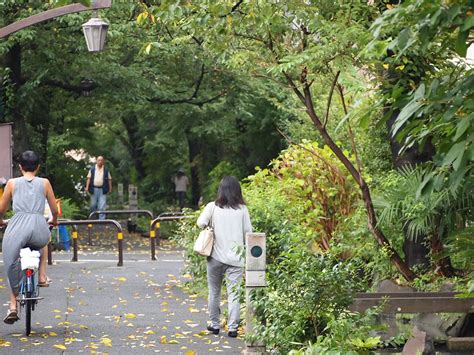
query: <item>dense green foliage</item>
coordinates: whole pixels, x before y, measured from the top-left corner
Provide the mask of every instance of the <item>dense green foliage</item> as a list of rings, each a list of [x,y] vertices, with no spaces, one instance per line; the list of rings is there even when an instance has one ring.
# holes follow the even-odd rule
[[[318,148],[316,144],[307,142],[300,146],[291,146],[280,154],[268,169],[262,169],[249,177],[244,187],[244,194],[249,205],[254,231],[266,231],[267,239],[268,285],[256,303],[257,308],[266,321],[266,326],[260,330],[268,345],[284,353],[295,347],[296,343],[304,344],[308,340],[316,342],[322,347],[338,345],[338,349],[353,350],[361,349],[369,338],[369,332],[373,327],[370,317],[358,316],[345,312],[354,292],[366,289],[374,280],[392,276],[393,272],[385,256],[378,255],[375,243],[368,236],[367,229],[361,223],[361,207],[354,198],[356,189],[353,181],[342,173],[332,153],[326,148]],[[199,231],[195,223],[198,213],[194,213],[190,219],[182,223],[176,238],[179,244],[185,248],[188,263],[185,272],[192,276],[195,289],[200,289],[205,283],[205,259],[192,252],[193,242]],[[344,327],[346,333],[357,324],[361,329],[349,337],[338,336]],[[333,211],[338,223],[334,224],[332,219],[327,216],[323,204]],[[317,197],[322,190],[328,193],[321,195],[325,200],[313,205],[310,200]],[[306,204],[295,202],[299,199],[309,200]],[[370,346],[379,345],[378,340]]]
[[[77,204],[87,206],[82,189],[90,156],[101,154],[107,157],[115,182],[139,185],[140,205],[158,211],[173,209],[172,175],[182,166],[193,183],[188,198],[191,207],[214,198],[221,177],[230,173],[242,179],[255,230],[267,233],[268,286],[258,305],[268,324],[261,330],[269,347],[283,353],[303,347],[299,353],[362,352],[387,344],[370,335],[372,316],[351,314],[345,311],[354,291],[374,289],[381,279],[408,280],[415,287],[434,290],[445,280],[441,276],[455,276],[456,289],[473,291],[473,214],[474,106],[473,63],[466,59],[467,46],[472,43],[474,1],[470,0],[341,1],[213,0],[185,1],[166,0],[119,2],[100,14],[111,24],[104,53],[88,54],[79,28],[89,15],[74,14],[20,31],[0,43],[2,98],[0,122],[12,121],[15,125],[15,150],[34,148],[42,153],[45,171],[59,195],[71,198]],[[177,241],[187,250],[187,270],[196,286],[205,283],[205,260],[191,253],[198,230],[194,223],[198,213],[188,212],[193,218],[180,225]],[[0,9],[0,26],[50,8],[49,4],[26,0],[10,2]],[[428,264],[410,269],[406,241],[420,242],[426,247]],[[85,154],[86,159],[75,161],[72,152]],[[59,5],[72,1],[51,1]]]
[[[107,48],[103,53],[93,54],[87,53],[80,25],[87,20],[88,13],[64,16],[54,21],[29,28],[12,35],[0,45],[0,52],[4,59],[3,83],[6,114],[0,121],[11,121],[15,123],[15,153],[28,148],[38,150],[42,155],[44,172],[52,181],[58,195],[71,197],[83,206],[87,204],[81,197],[89,158],[101,154],[108,160],[115,183],[134,183],[139,185],[139,195],[142,205],[157,211],[167,209],[173,198],[172,177],[180,167],[184,167],[193,183],[188,199],[192,204],[196,204],[204,188],[212,183],[207,175],[224,159],[234,166],[236,175],[242,177],[250,173],[256,165],[265,166],[282,148],[282,139],[274,129],[277,122],[290,114],[278,114],[273,104],[263,96],[258,85],[246,82],[233,73],[224,70],[196,43],[162,43],[159,53],[146,48],[147,39],[163,35],[151,27],[140,26],[136,20],[144,6],[140,3],[116,4],[109,10],[101,12],[101,16],[111,24],[107,40]],[[2,7],[1,19],[6,23],[45,10],[48,6],[24,1]],[[76,161],[68,152],[84,153],[86,160]]]
[[[472,133],[474,124],[474,99],[473,88],[474,72],[472,66],[464,58],[468,47],[467,39],[473,26],[472,1],[459,2],[429,1],[406,1],[401,6],[386,12],[373,23],[372,30],[375,38],[368,46],[368,52],[378,59],[388,50],[393,54],[385,58],[381,65],[390,71],[390,80],[383,84],[386,91],[383,99],[390,102],[392,111],[400,111],[391,130],[392,135],[403,141],[404,150],[416,145],[434,144],[436,151],[436,155],[433,160],[434,165],[439,168],[426,175],[419,192],[443,189],[443,184],[438,177],[449,176],[447,183],[454,192],[462,183],[464,178],[471,177],[474,157],[474,149]]]

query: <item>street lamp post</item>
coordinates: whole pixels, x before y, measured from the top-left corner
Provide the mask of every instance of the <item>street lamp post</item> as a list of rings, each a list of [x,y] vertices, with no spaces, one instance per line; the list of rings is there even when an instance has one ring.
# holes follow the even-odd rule
[[[112,0],[93,0],[90,8],[79,3],[75,3],[46,11],[42,12],[20,20],[1,28],[0,29],[0,38],[4,38],[17,31],[48,20],[69,14],[78,12],[94,10],[106,8],[110,8],[112,4]],[[105,38],[108,28],[108,24],[103,21],[96,16],[83,25],[83,27],[89,51],[97,52],[103,49],[105,42]]]
[[[83,30],[89,52],[98,52],[103,50],[105,43],[107,32],[109,25],[107,23],[97,16],[96,12],[95,10],[91,19],[82,25]]]

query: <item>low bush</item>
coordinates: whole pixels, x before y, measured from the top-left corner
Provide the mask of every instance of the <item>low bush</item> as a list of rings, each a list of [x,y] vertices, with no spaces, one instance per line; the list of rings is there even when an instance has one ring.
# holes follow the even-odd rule
[[[370,260],[376,253],[375,243],[367,231],[366,220],[358,200],[358,193],[354,182],[327,148],[320,148],[314,143],[306,142],[301,146],[291,146],[276,159],[268,169],[260,169],[244,183],[244,196],[247,201],[254,231],[265,232],[267,237],[267,285],[255,299],[257,315],[265,320],[257,333],[264,339],[268,347],[279,353],[287,353],[293,349],[321,346],[334,350],[343,349],[349,351],[364,350],[378,345],[379,339],[371,338],[368,330],[373,328],[369,317],[347,313],[354,292],[368,289],[368,279],[373,279],[376,274],[383,273],[383,267],[378,267]],[[186,273],[191,275],[195,289],[201,289],[206,280],[205,258],[193,254],[192,245],[199,232],[195,223],[200,211],[191,213],[192,218],[181,223],[177,241],[186,251]],[[353,327],[359,327],[359,331],[354,334]]]

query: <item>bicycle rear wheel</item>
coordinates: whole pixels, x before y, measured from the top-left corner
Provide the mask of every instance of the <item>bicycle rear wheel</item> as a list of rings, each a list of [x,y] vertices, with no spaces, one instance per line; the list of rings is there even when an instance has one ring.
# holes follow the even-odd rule
[[[26,303],[25,317],[26,323],[26,336],[29,336],[31,332],[31,314],[33,306],[33,300],[27,300]],[[32,297],[31,293],[28,292],[27,294],[27,298],[31,298]]]

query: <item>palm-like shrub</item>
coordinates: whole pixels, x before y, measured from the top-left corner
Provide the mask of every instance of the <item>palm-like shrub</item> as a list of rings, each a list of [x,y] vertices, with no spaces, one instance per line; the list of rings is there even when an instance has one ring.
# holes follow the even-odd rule
[[[435,260],[449,255],[441,252],[443,244],[449,242],[451,246],[450,251],[462,254],[465,260],[470,256],[474,261],[474,248],[464,251],[462,246],[473,244],[472,231],[474,219],[472,214],[473,210],[474,192],[472,181],[468,180],[458,185],[456,189],[446,185],[444,180],[440,178],[431,189],[425,189],[428,178],[433,175],[431,170],[424,166],[414,168],[406,167],[398,171],[391,171],[383,181],[378,194],[374,199],[374,204],[379,214],[378,219],[380,224],[388,229],[394,226],[398,229],[403,228],[409,238],[416,239],[427,235],[426,243],[431,249],[431,255]]]

